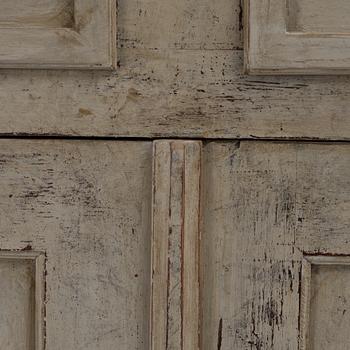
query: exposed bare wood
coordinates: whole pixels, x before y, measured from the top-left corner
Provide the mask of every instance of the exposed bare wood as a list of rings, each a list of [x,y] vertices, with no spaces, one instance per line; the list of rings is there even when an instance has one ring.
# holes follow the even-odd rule
[[[199,349],[199,198],[201,155],[201,143],[194,141],[164,141],[154,142],[153,226],[152,255],[152,297],[151,320],[151,342],[150,349],[155,350],[172,350]]]

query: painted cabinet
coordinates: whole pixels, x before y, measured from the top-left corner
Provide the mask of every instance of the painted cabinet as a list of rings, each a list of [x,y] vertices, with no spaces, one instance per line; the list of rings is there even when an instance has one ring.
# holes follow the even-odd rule
[[[347,18],[350,11],[350,3],[345,0],[338,0],[331,4],[326,0],[245,0],[246,24],[246,50],[245,63],[247,72],[254,74],[350,74],[350,28]]]
[[[77,349],[105,350],[110,349],[147,349],[148,335],[151,230],[152,164],[152,142],[107,142],[52,140],[0,140],[0,147],[0,198],[0,240],[1,244],[0,261],[1,288],[0,295],[1,314],[0,321],[0,348],[12,350]]]
[[[105,69],[115,67],[116,2],[112,0],[3,0],[0,5],[0,68],[29,68],[84,69]]]
[[[350,180],[350,144],[279,143],[275,142],[211,142],[204,149],[203,178],[202,256],[202,300],[203,310],[202,329],[203,349],[347,349],[349,337],[348,315],[349,305],[349,270]]]
[[[349,23],[350,6],[346,0],[333,1],[278,0],[119,0],[1,0],[0,9],[0,350],[348,350],[350,327],[350,130]]]

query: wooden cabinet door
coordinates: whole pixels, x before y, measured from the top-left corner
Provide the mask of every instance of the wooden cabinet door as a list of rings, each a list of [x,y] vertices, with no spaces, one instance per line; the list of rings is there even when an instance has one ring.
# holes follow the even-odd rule
[[[350,145],[339,141],[349,142],[349,77],[266,77],[258,79],[242,75],[245,57],[246,71],[253,74],[346,74],[350,72],[349,0],[290,0],[120,0],[103,0],[0,0],[0,350],[348,350],[350,327]],[[301,143],[301,139],[327,143]],[[295,141],[277,143],[274,139]]]
[[[211,142],[205,146],[203,158],[202,239],[202,349],[239,350],[257,349],[282,350],[344,350],[349,349],[350,257],[350,144],[338,144],[258,142]]]
[[[148,329],[150,290],[150,275],[152,142],[144,142],[37,140],[1,139],[0,144],[0,296],[0,348],[10,350],[113,350],[148,349]]]
[[[331,2],[324,0],[244,0],[246,19],[245,25],[246,39],[246,70],[253,74],[350,74],[350,27],[348,19],[350,4],[348,0],[338,0]]]
[[[111,0],[1,0],[0,5],[0,68],[22,68],[79,69],[110,69],[116,67],[116,0]]]

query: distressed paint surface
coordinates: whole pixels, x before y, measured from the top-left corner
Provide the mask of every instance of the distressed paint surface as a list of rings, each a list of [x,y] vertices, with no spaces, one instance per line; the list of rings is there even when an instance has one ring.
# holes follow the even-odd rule
[[[115,43],[116,31],[116,0],[49,0],[12,1],[11,4],[6,0],[0,3],[0,69],[7,69],[11,68],[26,69],[114,69],[116,62],[116,47]]]
[[[47,27],[45,28],[54,27],[58,28],[67,27],[72,27],[74,23],[73,15],[74,7],[74,0],[28,0],[24,1],[2,0],[1,2],[0,25],[2,27],[6,26],[15,27],[20,25],[28,27]]]
[[[244,0],[245,24],[245,69],[249,74],[262,75],[349,75],[350,71],[350,34],[345,15],[349,10],[349,3],[345,0],[337,0],[331,5],[323,0],[295,0],[291,1],[269,0]]]
[[[301,292],[300,309],[300,329],[301,335],[300,350],[333,349],[348,349],[349,326],[348,309],[350,274],[350,255],[305,255],[303,261],[303,265],[301,275],[301,283],[300,288]]]
[[[290,24],[289,30],[293,31],[302,32],[335,33],[350,34],[350,27],[347,19],[347,15],[350,10],[350,3],[346,0],[336,0],[331,7],[329,1],[325,0],[312,1],[308,0],[287,0],[288,12],[288,20]]]
[[[203,306],[202,333],[203,349],[278,350],[299,350],[300,294],[300,275],[304,254],[329,255],[350,255],[349,235],[350,169],[350,148],[348,144],[323,144],[260,142],[235,142],[215,142],[207,144],[204,150],[203,173],[202,260],[202,302]],[[338,309],[329,307],[330,316],[317,325],[319,332],[328,332],[328,339],[323,338],[325,348],[337,349],[337,334],[331,323],[340,315]],[[332,278],[340,287],[341,281],[335,274],[326,278],[331,284]],[[346,299],[348,292],[338,290],[341,296]],[[328,294],[333,293],[331,287],[325,289]]]
[[[33,306],[34,302],[35,270],[33,262],[29,260],[18,260],[16,261],[0,258],[0,278],[1,282],[0,297],[0,307],[1,311],[0,320],[0,348],[11,350],[35,350],[34,322]]]
[[[10,70],[0,71],[0,134],[23,134],[130,137],[198,137],[221,138],[301,138],[350,140],[350,119],[346,117],[349,111],[350,77],[247,77],[243,75],[242,8],[239,0],[212,1],[208,0],[180,0],[176,1],[144,0],[120,0],[118,6],[118,52],[119,62],[116,72],[30,71]]]
[[[46,257],[44,252],[35,252],[27,246],[23,249],[19,250],[0,250],[0,275],[1,279],[0,302],[1,311],[0,322],[0,343],[1,347],[11,350],[45,350],[46,338],[46,333],[45,324],[46,320],[45,293],[46,288],[45,275]]]
[[[200,267],[199,258],[199,244],[200,240],[199,229],[201,142],[191,141],[169,141],[165,140],[154,142],[153,198],[153,227],[152,250],[152,296],[151,319],[151,350],[184,350],[188,349],[199,350],[199,271]]]
[[[193,233],[192,238],[197,238],[199,161],[198,154],[184,166],[188,150],[183,141],[163,141],[154,147],[164,147],[165,155],[154,153],[154,197],[152,202],[152,142],[0,140],[0,249],[33,249],[47,251],[47,348],[51,350],[72,349],[83,350],[147,350],[152,336],[156,349],[164,350],[164,337],[168,334],[168,349],[197,349],[198,284],[181,290],[179,284],[198,274],[197,241],[189,241],[181,251],[181,230]],[[349,100],[350,96],[350,77],[249,77],[243,74],[243,10],[241,0],[119,0],[118,5],[118,66],[115,72],[0,70],[0,135],[164,138],[177,137],[189,138],[350,140]],[[201,349],[206,350],[298,350],[300,337],[299,324],[300,274],[304,254],[350,254],[348,231],[350,223],[349,147],[345,144],[300,144],[244,141],[240,142],[210,142],[204,147],[202,194],[201,294],[202,310]],[[152,265],[160,269],[151,277],[151,243],[156,253],[164,254]],[[151,215],[160,243],[151,234]],[[149,333],[150,303],[151,299],[153,331]],[[184,215],[191,227],[180,227]],[[169,270],[166,260],[168,252],[172,262]],[[171,286],[171,296],[161,294]],[[183,194],[184,184],[193,188]],[[188,305],[181,309],[181,300]]]
[[[46,348],[51,350],[72,349],[82,350],[147,349],[148,344],[150,281],[152,142],[115,142],[47,140],[0,140],[0,250],[29,250],[46,252]]]
[[[344,350],[348,349],[349,343],[349,315],[350,266],[340,264],[328,266],[316,265],[313,269],[311,277],[311,295],[310,318],[310,336],[309,349],[314,350]]]

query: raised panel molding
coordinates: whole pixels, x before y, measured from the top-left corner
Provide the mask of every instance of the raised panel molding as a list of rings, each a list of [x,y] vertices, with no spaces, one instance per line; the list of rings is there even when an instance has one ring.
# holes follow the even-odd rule
[[[345,0],[338,0],[331,3],[325,0],[245,0],[245,69],[248,74],[350,74],[350,27],[346,16],[349,11],[349,2]]]
[[[32,68],[83,69],[114,69],[116,62],[116,0],[38,0],[22,1],[18,0],[12,1],[6,0],[0,2],[0,68]]]
[[[350,317],[348,314],[350,291],[350,256],[329,256],[322,255],[318,256],[304,256],[302,263],[300,304],[300,350],[322,349],[335,349],[344,350],[348,349],[349,338],[349,323]]]
[[[45,271],[45,253],[27,251],[0,251],[0,273],[1,281],[0,304],[1,308],[0,327],[0,348],[11,350],[44,350],[45,346],[44,312],[45,304],[45,283],[44,279]]]
[[[174,349],[185,350],[189,349],[194,350],[199,349],[199,246],[200,238],[199,231],[201,146],[201,142],[193,141],[155,141],[154,146],[153,196],[153,228],[152,251],[152,289],[151,312],[151,350],[167,350]]]

